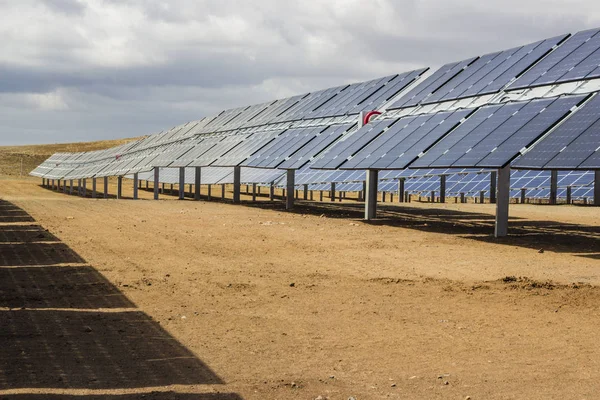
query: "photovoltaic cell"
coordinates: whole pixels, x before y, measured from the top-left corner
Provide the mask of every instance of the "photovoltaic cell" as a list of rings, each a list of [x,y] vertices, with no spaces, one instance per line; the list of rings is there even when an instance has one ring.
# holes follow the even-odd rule
[[[519,155],[521,150],[529,147],[545,133],[570,113],[571,108],[577,105],[587,97],[583,96],[571,96],[557,99],[543,111],[539,113],[528,123],[516,132],[495,146],[490,153],[477,164],[478,167],[486,168],[497,167],[503,167]]]
[[[600,45],[599,29],[594,29],[576,33],[561,44],[554,50],[509,86],[509,90],[516,89],[520,89],[548,84],[557,83],[566,81],[563,77],[573,68],[587,57],[596,51]]]
[[[573,151],[568,151],[571,156],[569,161],[562,157],[558,157],[562,153],[568,149],[571,144],[575,142],[577,138],[586,132],[589,132],[590,150],[595,150],[600,146],[597,141],[594,146],[594,129],[591,129],[600,118],[600,96],[596,95],[572,115],[563,123],[533,146],[533,148],[517,160],[513,165],[519,168],[539,169],[548,168],[552,163],[553,159],[557,157],[557,164],[561,164],[561,168],[577,169],[592,155],[588,153],[586,158],[579,152],[580,146],[575,147]]]
[[[315,138],[306,145],[297,151],[277,167],[283,169],[298,169],[300,168],[338,139],[352,126],[348,124],[331,126],[330,126],[322,132],[316,135]]]
[[[429,95],[437,90],[459,73],[477,58],[474,57],[460,62],[449,63],[443,66],[434,73],[419,84],[400,99],[390,106],[389,110],[415,106],[425,99]]]
[[[490,65],[481,71],[489,73],[477,80],[478,76],[474,76],[469,82],[473,84],[468,89],[458,93],[460,90],[456,89],[455,98],[460,98],[495,93],[502,89],[515,78],[519,76],[543,57],[555,46],[567,37],[567,35],[562,35],[526,45],[518,48],[505,51],[501,55],[502,62],[496,67]]]
[[[362,149],[347,162],[341,165],[340,169],[403,169],[424,151],[452,129],[473,110],[460,110],[452,112],[444,112],[401,118],[388,130],[380,135],[367,146]]]
[[[457,75],[432,94],[426,98],[423,102],[425,104],[435,103],[443,100],[456,98],[460,95],[461,89],[467,89],[472,78],[477,78],[477,74],[482,71],[485,72],[488,67],[493,68],[503,61],[503,56],[502,52],[496,52],[479,57],[464,70],[464,71]]]
[[[441,155],[435,160],[428,165],[423,165],[418,161],[414,163],[414,167],[451,167],[475,145],[484,138],[508,120],[526,104],[523,103],[515,103],[511,104],[507,104],[497,108],[493,107],[487,108],[483,111],[488,114],[485,120],[481,123],[480,118],[474,119],[469,118],[449,135],[436,144],[430,151]],[[456,133],[461,138],[457,141],[453,138]],[[449,143],[454,143],[450,147]]]
[[[451,166],[470,167],[476,167],[486,157],[503,142],[519,131],[539,114],[542,110],[553,102],[553,100],[536,100],[527,103],[502,124],[485,136],[471,142],[471,148]]]
[[[373,123],[368,124],[353,133],[342,139],[334,145],[324,154],[312,163],[311,167],[327,169],[336,169],[350,157],[367,145],[397,120],[391,119],[389,120],[377,120]]]

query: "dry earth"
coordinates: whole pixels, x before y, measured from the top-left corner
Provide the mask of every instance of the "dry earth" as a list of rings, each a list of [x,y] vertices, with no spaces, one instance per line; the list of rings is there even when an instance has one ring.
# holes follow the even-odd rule
[[[101,150],[131,142],[140,138],[122,139],[80,143],[68,143],[45,145],[13,146],[0,146],[0,176],[4,175],[9,176],[26,176],[32,170],[53,154],[59,152],[79,152]]]
[[[170,196],[151,202],[149,192],[142,191],[143,200],[92,200],[56,193],[40,187],[38,179],[0,179],[0,235],[4,234],[0,318],[0,374],[0,399],[64,399],[69,394],[87,398],[212,399],[370,399],[596,399],[600,390],[600,289],[600,211],[595,207],[511,205],[511,238],[492,239],[493,205],[412,203],[401,206],[388,204],[375,224],[360,221],[361,207],[352,203],[300,203],[295,212],[284,212],[281,205],[263,201],[234,205],[218,201],[178,201]],[[24,242],[34,256],[7,253],[11,242]],[[30,226],[30,235],[22,238],[17,225]]]

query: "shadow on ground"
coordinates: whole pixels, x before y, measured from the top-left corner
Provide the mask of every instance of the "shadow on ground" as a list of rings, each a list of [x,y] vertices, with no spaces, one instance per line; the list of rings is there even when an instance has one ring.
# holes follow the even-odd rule
[[[593,259],[600,259],[600,227],[594,226],[522,219],[517,217],[511,217],[509,221],[509,236],[502,238],[493,237],[495,217],[491,214],[443,209],[413,207],[408,203],[390,205],[382,204],[378,205],[378,219],[371,221],[363,221],[364,205],[360,203],[317,202],[297,201],[292,213],[350,219],[366,224],[387,226],[454,235],[468,239],[513,246],[572,254]],[[279,202],[243,202],[246,206],[281,211],[285,210],[285,205]]]
[[[165,392],[150,392],[150,393],[123,395],[43,395],[33,394],[0,396],[0,400],[88,400],[137,400],[141,399],[146,400],[243,400],[239,395],[231,393],[218,393],[196,394]]]
[[[0,200],[0,296],[0,399],[55,399],[104,398],[125,399],[142,398],[138,395],[113,395],[73,396],[44,393],[42,389],[138,389],[162,387],[172,385],[218,385],[224,383],[211,369],[161,327],[156,321],[136,308],[130,300],[98,272],[67,246],[34,222],[26,212],[8,202]],[[171,392],[146,394],[143,398],[156,399],[195,399],[220,400],[241,399],[237,394],[180,394]],[[2,394],[1,389],[32,389],[43,393],[13,395]],[[8,218],[19,214],[19,221]]]

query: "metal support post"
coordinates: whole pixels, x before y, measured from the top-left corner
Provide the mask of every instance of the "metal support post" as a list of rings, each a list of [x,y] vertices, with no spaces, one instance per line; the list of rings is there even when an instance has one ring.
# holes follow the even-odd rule
[[[269,188],[269,199],[270,201],[274,201],[274,197],[275,193],[274,193],[275,191],[274,182],[271,182]]]
[[[85,197],[87,196],[87,180],[84,178],[82,182],[83,187],[82,190],[82,196]]]
[[[180,167],[179,170],[179,181],[178,190],[179,188],[178,198],[179,200],[183,200],[185,196],[185,167]]]
[[[103,179],[104,187],[104,191],[103,196],[105,199],[108,198],[108,177],[104,177]]]
[[[446,175],[442,175],[441,177],[440,175],[440,203],[445,203],[446,195]]]
[[[92,198],[96,198],[97,196],[97,180],[94,176],[94,178],[92,178]],[[66,189],[66,186],[65,187]]]
[[[233,202],[237,204],[241,202],[241,168],[240,166],[236,166],[235,168],[234,166],[233,177]]]
[[[594,173],[594,205],[598,206],[599,204],[600,206],[600,170],[595,170]]]
[[[195,180],[194,195],[194,199],[196,200],[200,200],[201,182],[201,167],[195,167]]]
[[[287,172],[286,181],[287,179],[286,186],[287,188],[286,207],[287,210],[291,210],[293,208],[294,204],[294,198],[295,176],[295,170],[289,169]]]
[[[336,183],[334,182],[331,183],[330,197],[330,201],[335,201],[336,187]]]
[[[497,191],[497,172],[493,170],[490,174],[490,201],[491,205],[496,203]]]
[[[155,167],[154,170],[154,200],[158,200],[159,198],[159,167]]]
[[[526,193],[527,189],[525,188],[521,188],[520,195],[520,200],[521,204],[525,204],[526,200]]]
[[[572,204],[572,187],[570,186],[568,186],[566,190],[566,200],[567,204]]]
[[[139,175],[138,173],[134,173],[133,178],[133,199],[136,200],[139,198],[139,193],[138,195],[139,187],[140,185],[141,187],[141,183],[139,180]]]
[[[377,206],[378,179],[378,170],[366,170],[366,182],[365,205],[365,220],[371,220],[376,218]]]
[[[122,180],[123,180],[122,176],[119,176],[117,179],[117,199],[121,199],[122,197]]]
[[[257,189],[257,185],[258,184],[254,183],[252,185],[252,201],[255,202],[256,200]]]
[[[405,194],[405,188],[404,190],[405,184],[405,180],[404,178],[400,178],[398,181],[398,199],[400,203],[404,202]]]
[[[207,199],[210,200],[211,200],[211,189],[212,185],[210,184],[208,184],[207,187]]]
[[[226,191],[225,184],[221,184],[221,199],[224,200],[226,199]]]
[[[303,187],[303,198],[304,200],[308,200],[308,184],[304,184]]]
[[[360,197],[360,201],[365,201],[366,191],[366,181],[363,181],[362,184],[363,188]]]
[[[550,186],[550,197],[549,201],[551,205],[556,205],[557,203],[557,195],[558,175],[558,171],[556,170],[551,170]]]
[[[510,166],[498,170],[497,179],[497,188],[498,190],[497,195],[496,212],[495,231],[495,237],[503,237],[507,235],[508,231],[509,208],[510,198]]]

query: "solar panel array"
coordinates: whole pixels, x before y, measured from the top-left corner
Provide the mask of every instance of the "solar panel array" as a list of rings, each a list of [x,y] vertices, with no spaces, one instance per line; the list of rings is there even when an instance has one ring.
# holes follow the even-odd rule
[[[216,115],[180,125],[131,143],[103,151],[55,154],[33,171],[32,175],[52,179],[72,179],[139,174],[141,178],[150,180],[150,171],[159,167],[162,182],[178,182],[177,168],[186,168],[186,183],[193,183],[193,167],[203,167],[203,183],[229,183],[232,179],[232,166],[242,166],[242,181],[248,183],[282,183],[287,169],[297,170],[296,184],[316,186],[337,181],[355,189],[364,179],[364,169],[380,170],[380,189],[394,184],[393,178],[409,177],[411,169],[448,169],[447,188],[450,193],[468,180],[469,193],[486,185],[473,177],[482,175],[481,170],[500,168],[583,170],[600,169],[600,98],[594,89],[586,89],[583,84],[600,77],[600,29],[553,37],[517,47],[447,64],[420,80],[428,69],[421,69],[359,83],[339,86],[274,101],[222,111]],[[555,91],[534,92],[533,88],[581,80],[582,86]],[[384,111],[383,115],[358,129],[358,113],[371,110]],[[435,186],[434,174],[425,174],[410,184],[423,191]]]

